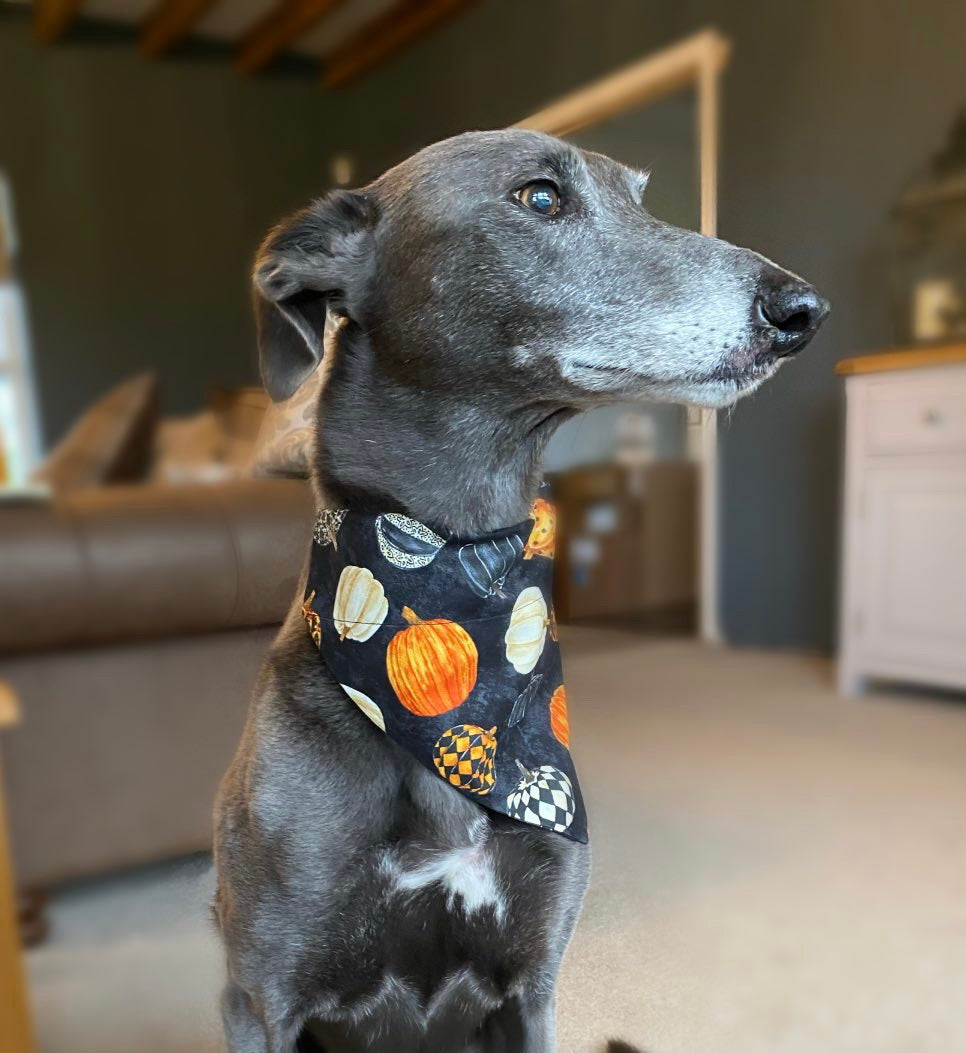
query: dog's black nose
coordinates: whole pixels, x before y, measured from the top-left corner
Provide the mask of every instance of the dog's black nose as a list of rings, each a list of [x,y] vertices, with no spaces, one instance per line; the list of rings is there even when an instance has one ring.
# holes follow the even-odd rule
[[[774,349],[779,356],[787,356],[798,352],[809,342],[829,313],[830,304],[808,284],[783,274],[776,280],[764,279],[756,305],[761,321],[775,330]]]

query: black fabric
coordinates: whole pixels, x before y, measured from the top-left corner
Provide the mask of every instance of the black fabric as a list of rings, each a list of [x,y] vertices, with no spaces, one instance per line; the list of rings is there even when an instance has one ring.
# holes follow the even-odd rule
[[[527,521],[509,529],[476,538],[441,537],[422,524],[396,512],[373,516],[342,510],[321,510],[316,525],[303,614],[327,668],[364,713],[420,762],[480,806],[586,843],[586,816],[571,755],[561,661],[551,600],[554,515],[551,504],[538,498]]]

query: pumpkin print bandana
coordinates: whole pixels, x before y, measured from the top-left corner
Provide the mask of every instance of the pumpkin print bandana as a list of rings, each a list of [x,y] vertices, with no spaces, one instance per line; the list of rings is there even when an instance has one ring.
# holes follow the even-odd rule
[[[485,808],[586,843],[586,816],[570,751],[566,697],[551,598],[554,513],[548,501],[538,497],[525,523],[476,538],[444,537],[403,514],[366,515],[344,510],[322,509],[316,523],[303,617],[328,669],[351,700],[378,727],[451,786]]]

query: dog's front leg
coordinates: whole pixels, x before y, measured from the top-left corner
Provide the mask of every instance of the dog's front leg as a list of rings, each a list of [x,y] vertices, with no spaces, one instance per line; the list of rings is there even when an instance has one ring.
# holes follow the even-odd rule
[[[520,1053],[555,1053],[555,1006],[554,999],[551,995],[538,1000],[530,999],[522,1005],[523,1038]]]
[[[467,1053],[555,1053],[555,1010],[553,993],[535,995],[520,995],[507,1001],[487,1022],[480,1034],[477,1042],[468,1047]]]
[[[295,1027],[291,1024],[281,1025],[271,1023],[252,997],[236,983],[229,981],[223,991],[221,1003],[223,1023],[229,1053],[295,1053],[298,1035]]]

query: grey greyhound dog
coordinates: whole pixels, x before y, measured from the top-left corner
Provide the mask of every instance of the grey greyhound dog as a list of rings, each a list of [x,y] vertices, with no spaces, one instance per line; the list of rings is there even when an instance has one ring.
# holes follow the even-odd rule
[[[642,205],[646,174],[534,131],[471,132],[428,147],[358,191],[331,193],[274,228],[262,244],[253,273],[263,378],[273,399],[289,397],[320,365],[327,371],[319,402],[313,476],[323,507],[405,514],[448,536],[486,532],[525,520],[539,484],[541,453],[559,422],[594,406],[642,398],[721,407],[756,388],[812,337],[829,308],[807,283],[750,251],[659,222]],[[353,705],[325,667],[300,615],[301,590],[262,670],[239,751],[223,783],[216,813],[217,917],[229,960],[222,1010],[231,1053],[549,1053],[554,1049],[555,980],[588,884],[590,860],[586,844],[485,811],[388,739]],[[327,316],[342,322],[335,341],[322,342]]]

